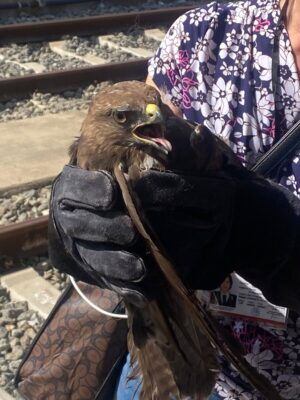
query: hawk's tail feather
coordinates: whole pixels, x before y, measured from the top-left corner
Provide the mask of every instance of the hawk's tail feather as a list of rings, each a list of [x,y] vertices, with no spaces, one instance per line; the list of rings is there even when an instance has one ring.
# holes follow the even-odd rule
[[[133,319],[139,319],[141,314],[132,314],[129,307],[127,308],[129,319],[133,318],[130,322],[130,327],[128,335],[128,346],[131,357],[131,361],[133,368],[133,372],[128,379],[139,377],[142,382],[142,387],[140,395],[140,400],[181,400],[180,394],[168,361],[165,356],[159,343],[164,338],[167,342],[167,338],[159,331],[159,338],[151,334],[157,332],[153,325],[148,326],[146,321],[144,325],[140,320],[138,324],[139,329],[134,328],[135,322]],[[142,341],[139,340],[142,336]]]
[[[173,303],[168,305],[168,301],[160,301],[159,305],[156,301],[151,301],[142,313],[136,310],[132,314],[127,306],[130,316],[128,341],[132,362],[134,366],[133,377],[140,376],[142,380],[142,390],[141,399],[146,400],[184,399],[191,395],[193,399],[203,400],[210,394],[215,382],[217,363],[207,338],[202,334],[188,315],[183,315],[183,308],[179,306],[178,298],[170,297]]]

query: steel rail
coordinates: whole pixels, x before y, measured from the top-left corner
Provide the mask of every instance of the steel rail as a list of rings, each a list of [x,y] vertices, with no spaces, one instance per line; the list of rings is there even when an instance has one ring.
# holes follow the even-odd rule
[[[53,93],[73,89],[96,82],[129,80],[134,79],[145,79],[147,72],[147,59],[139,59],[122,63],[113,63],[103,64],[95,66],[91,66],[78,69],[36,74],[13,78],[4,79],[0,80],[0,101],[4,101],[13,98],[22,98],[36,91]]]
[[[15,43],[21,43],[48,40],[56,40],[65,35],[77,35],[82,36],[99,34],[97,35],[106,34],[117,30],[127,29],[134,26],[144,27],[145,26],[171,23],[182,14],[196,6],[191,5],[189,6],[183,6],[145,11],[114,14],[109,14],[97,16],[68,19],[62,19],[51,21],[36,22],[32,23],[13,24],[0,26],[0,44]]]
[[[0,256],[5,256],[18,258],[19,257],[40,254],[47,250],[48,236],[48,215],[23,222],[0,227]]]
[[[38,5],[37,1],[33,0],[24,0],[26,1],[18,0],[20,1],[12,0],[1,0],[0,3],[0,8],[1,12],[9,10],[22,10],[30,8],[35,9],[47,7],[64,7],[67,5],[80,4],[90,1],[88,0],[65,0],[61,2],[59,1],[61,0],[44,0],[43,5]]]

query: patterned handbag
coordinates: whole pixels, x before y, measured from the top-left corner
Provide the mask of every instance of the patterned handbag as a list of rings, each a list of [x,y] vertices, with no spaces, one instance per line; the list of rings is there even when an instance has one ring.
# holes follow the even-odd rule
[[[18,370],[15,381],[16,386],[23,399],[30,400],[104,400],[112,399],[119,372],[125,360],[127,351],[127,321],[105,316],[94,309],[84,301],[71,284],[70,284],[62,294],[28,350]],[[79,287],[86,297],[103,309],[110,312],[115,312],[120,306],[120,299],[114,292],[81,282],[77,282]]]

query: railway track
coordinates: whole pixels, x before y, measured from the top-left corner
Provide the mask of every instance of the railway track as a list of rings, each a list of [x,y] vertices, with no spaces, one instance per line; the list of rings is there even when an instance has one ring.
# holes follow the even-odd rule
[[[40,315],[44,318],[62,289],[65,281],[64,277],[52,268],[47,257],[47,228],[48,222],[47,209],[43,216],[21,222],[14,222],[7,225],[0,225],[0,301],[1,305],[0,320],[0,397],[1,399],[1,387],[16,399],[12,383],[16,369],[24,351],[34,336],[41,322]],[[190,5],[159,10],[151,10],[113,15],[97,16],[64,20],[50,21],[21,24],[0,25],[0,41],[2,49],[12,43],[38,43],[42,40],[48,42],[52,51],[67,52],[69,58],[72,51],[63,47],[66,35],[77,35],[81,37],[96,36],[106,40],[106,47],[117,45],[110,38],[116,27],[125,32],[134,27],[145,29],[171,24],[178,16],[194,6]],[[39,102],[36,97],[30,97],[33,92],[50,94],[74,89],[94,82],[115,81],[129,79],[145,79],[149,49],[142,54],[135,53],[127,62],[109,62],[105,59],[103,64],[98,63],[99,56],[72,54],[76,58],[83,63],[83,67],[67,70],[37,72],[23,76],[0,79],[0,100],[9,102],[13,98],[29,98],[35,103]],[[55,294],[44,310],[36,304],[36,299],[44,299],[44,294],[54,290]],[[10,315],[10,309],[23,310],[24,317],[18,316],[6,322],[1,313],[5,309],[5,315]],[[13,193],[18,193],[18,187],[14,187]],[[48,289],[54,283],[55,289]],[[42,101],[41,110],[45,106]],[[1,216],[1,200],[0,202],[0,218]],[[49,99],[42,100],[49,103]],[[20,125],[20,130],[25,128]]]
[[[4,101],[13,98],[22,98],[36,91],[42,92],[53,93],[74,89],[80,86],[96,82],[101,82],[111,80],[115,81],[137,79],[145,79],[147,68],[147,60],[141,60],[131,61],[120,63],[112,63],[96,66],[92,66],[78,69],[47,73],[43,73],[8,79],[0,80],[0,100]]]
[[[20,41],[24,42],[31,41],[60,39],[63,35],[76,33],[80,35],[85,35],[105,33],[107,35],[117,25],[119,30],[138,25],[143,28],[156,24],[170,23],[181,14],[191,8],[183,6],[159,10],[152,10],[139,13],[131,13],[83,18],[72,20],[49,21],[31,24],[24,24],[0,26],[0,43],[6,44],[12,41]],[[0,80],[0,100],[7,100],[13,97],[23,97],[35,91],[52,93],[75,88],[81,85],[85,85],[96,81],[99,82],[111,80],[144,79],[147,71],[147,58],[141,58],[135,60],[117,63],[108,63],[100,65],[90,65],[84,68],[52,72],[31,74],[26,76],[4,79]],[[17,257],[33,255],[45,250],[47,245],[47,217],[45,216],[33,220],[0,227],[0,254],[6,257]]]
[[[66,284],[66,276],[53,269],[47,257],[47,225],[48,217],[44,216],[23,222],[0,226],[0,346],[0,400],[21,400],[14,387],[14,376],[26,350],[32,341],[40,327],[52,308]]]
[[[64,52],[68,58],[72,57],[83,64],[79,68],[75,68],[58,71],[31,73],[23,76],[11,77],[0,79],[0,101],[6,101],[12,98],[23,98],[36,91],[43,92],[60,92],[97,82],[116,80],[145,79],[147,68],[147,58],[154,53],[140,49],[140,53],[132,48],[118,49],[110,39],[116,30],[125,32],[133,28],[143,30],[155,26],[169,26],[178,16],[192,8],[190,7],[182,6],[157,10],[109,15],[32,23],[34,24],[21,24],[0,26],[0,42],[4,48],[11,43],[31,43],[43,40],[48,41],[51,51],[61,55],[62,47],[58,49],[59,43],[58,39],[62,39],[66,35],[76,35],[83,37],[90,35],[100,35],[98,39],[100,46],[105,47],[115,46],[115,51],[122,51],[128,54],[134,60],[123,62],[108,62],[94,56],[79,57],[73,52]],[[24,64],[8,60],[2,55],[3,62],[11,62],[21,68],[32,68],[41,71],[45,68],[37,63],[30,63]],[[19,52],[17,47],[14,52]]]
[[[150,25],[169,24],[182,14],[194,7],[190,6],[184,6],[138,12],[111,14],[97,16],[68,19],[61,19],[54,21],[47,21],[31,23],[7,25],[0,26],[0,44],[14,43],[18,43],[56,40],[65,35],[79,35],[79,36],[108,34],[116,31],[116,26],[118,30],[125,30],[133,26],[138,26],[142,28],[146,28]]]
[[[89,0],[31,0],[3,0],[0,4],[0,8],[2,12],[7,13],[11,10],[20,10],[29,9],[34,10],[35,14],[40,8],[47,9],[60,9],[63,7],[67,6],[71,7],[77,4],[87,3],[91,4],[97,2]]]
[[[22,257],[45,253],[47,250],[47,242],[48,234],[47,236],[48,216],[43,216],[27,221],[0,227],[0,254],[3,258],[3,260],[8,260],[12,258],[16,259]]]
[[[112,13],[116,14],[122,12],[142,11],[166,7],[175,7],[183,5],[187,6],[193,3],[193,0],[161,0],[158,4],[149,0],[142,2],[138,0],[130,0],[128,1],[122,0],[37,0],[1,0],[0,5],[0,25],[7,25],[19,23],[51,20],[65,18],[73,18],[85,16],[94,16]]]
[[[0,226],[0,400],[21,400],[14,387],[14,377],[23,356],[36,334],[66,285],[67,277],[53,268],[47,256],[47,229],[48,217],[44,216],[23,222]],[[8,194],[10,199],[18,190],[16,186],[13,191]],[[23,186],[19,188],[24,190]]]
[[[82,36],[93,34],[109,34],[116,25],[120,30],[137,25],[144,28],[148,26],[169,23],[192,7],[181,6],[159,10],[150,10],[138,13],[125,13],[117,15],[108,15],[68,20],[49,21],[30,24],[23,24],[0,26],[0,43],[5,44],[10,42],[46,40],[60,39],[63,35],[76,33]],[[121,80],[139,78],[143,79],[146,74],[147,57],[123,63],[110,63],[99,65],[92,65],[79,69],[33,74],[25,76],[0,80],[0,99],[6,99],[25,96],[34,91],[54,92],[68,89],[96,81]],[[0,227],[0,254],[5,256],[16,257],[35,254],[46,249],[47,239],[47,215],[33,220]]]

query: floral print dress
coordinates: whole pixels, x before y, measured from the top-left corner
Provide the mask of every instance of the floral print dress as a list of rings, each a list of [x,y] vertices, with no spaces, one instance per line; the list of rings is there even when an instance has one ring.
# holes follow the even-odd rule
[[[213,132],[226,140],[244,164],[249,166],[272,146],[273,142],[286,132],[300,116],[300,94],[299,79],[287,31],[280,23],[279,0],[250,0],[224,4],[213,2],[202,8],[197,8],[179,17],[171,27],[156,53],[149,63],[149,73],[155,83],[170,101],[181,109],[185,118],[207,125]],[[226,318],[222,322],[242,345],[247,361],[274,384],[284,399],[300,400],[300,316],[290,313],[287,330],[277,330],[260,326],[244,320]],[[219,375],[214,391],[208,400],[257,400],[261,398],[226,361],[222,360],[222,371]],[[276,179],[290,190],[300,198],[300,151],[296,152],[280,166]],[[272,76],[274,39],[278,33],[279,59],[276,96],[275,97]],[[129,368],[127,361],[122,374],[118,400],[127,398],[126,377]],[[131,399],[138,387],[131,382]],[[279,126],[275,130],[275,109],[278,117],[276,121]]]
[[[179,17],[171,27],[156,54],[149,62],[149,73],[158,87],[165,92],[173,104],[181,108],[185,118],[201,123],[205,123],[212,131],[226,139],[244,164],[251,165],[256,161],[257,155],[265,153],[271,146],[275,138],[275,105],[279,120],[279,136],[285,133],[300,116],[300,94],[299,79],[287,31],[279,23],[279,0],[251,0],[227,4],[211,3],[204,8],[195,9]],[[300,184],[299,153],[297,152],[279,169],[278,180],[300,197]],[[272,76],[274,38],[278,29],[279,35],[279,65],[276,103],[274,98]]]

